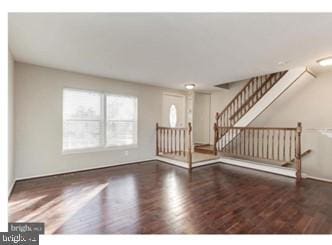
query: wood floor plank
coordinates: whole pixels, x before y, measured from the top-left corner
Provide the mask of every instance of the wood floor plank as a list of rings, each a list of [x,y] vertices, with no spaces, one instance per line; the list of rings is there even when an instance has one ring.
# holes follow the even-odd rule
[[[332,184],[310,180],[303,180],[300,185],[296,185],[295,180],[290,178],[228,165],[216,164],[194,169],[191,173],[184,169],[157,161],[128,165],[28,180],[17,182],[10,198],[9,205],[10,221],[45,222],[47,234],[144,234],[203,234],[292,234],[311,233],[323,234],[332,232]]]

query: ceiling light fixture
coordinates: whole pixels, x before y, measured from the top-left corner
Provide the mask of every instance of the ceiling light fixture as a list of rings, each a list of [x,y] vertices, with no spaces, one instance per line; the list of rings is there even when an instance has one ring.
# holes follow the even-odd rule
[[[322,66],[331,66],[332,64],[332,57],[326,57],[328,58],[324,58],[317,61],[317,63],[318,63]]]
[[[190,90],[195,89],[193,88],[197,85],[193,84],[185,84],[185,88],[188,90]]]

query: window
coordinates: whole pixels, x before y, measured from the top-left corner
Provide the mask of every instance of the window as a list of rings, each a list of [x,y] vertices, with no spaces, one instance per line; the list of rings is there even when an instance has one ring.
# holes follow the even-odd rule
[[[129,97],[113,95],[107,95],[106,103],[107,107],[107,111],[106,115],[107,119],[106,125],[107,131],[106,140],[107,146],[113,146],[130,145],[138,143],[136,137],[137,135],[137,99],[134,97]]]
[[[63,94],[63,151],[76,151],[94,148],[99,148],[125,146],[133,145],[137,144],[137,98],[117,95],[110,95],[96,92],[70,89],[64,89]]]
[[[176,128],[177,120],[177,112],[176,108],[174,104],[172,104],[169,111],[169,119],[170,127],[174,128],[175,126]]]
[[[101,145],[102,129],[102,112],[101,110],[102,98],[101,94],[86,91],[72,90],[65,89],[63,96],[63,149],[68,150],[84,148],[93,148]]]

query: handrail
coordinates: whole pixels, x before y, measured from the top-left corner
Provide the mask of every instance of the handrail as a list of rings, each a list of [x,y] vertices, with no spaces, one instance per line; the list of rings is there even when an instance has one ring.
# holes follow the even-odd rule
[[[250,102],[257,98],[259,94],[261,94],[260,98],[261,97],[266,94],[268,90],[266,89],[264,92],[264,94],[262,91],[265,86],[266,88],[266,86],[273,78],[278,76],[277,74],[275,75],[270,75],[268,79],[250,96],[249,97],[233,114],[230,118],[231,120],[239,113],[245,108],[249,105],[250,105]],[[275,83],[273,83],[270,88],[272,88]],[[256,102],[259,100],[258,98]],[[279,78],[280,79],[283,75]]]
[[[216,113],[216,121],[215,126],[224,126],[222,127],[230,126],[234,126],[245,114],[248,111],[274,86],[288,71],[282,71],[274,73],[258,76],[251,78],[246,84],[228,104],[221,113]],[[214,144],[216,144],[219,140],[227,131],[220,132],[222,134],[215,135]],[[217,154],[216,149],[215,145],[215,154]]]
[[[280,80],[280,78],[287,72],[285,71],[281,71],[283,72],[278,72],[270,74],[259,76],[254,77],[249,80],[245,85],[234,97],[226,106],[221,113],[217,113],[216,116],[216,121],[219,126],[218,120],[222,121],[222,117],[226,115],[227,113],[227,119],[231,120],[231,117],[234,118],[235,109],[234,109],[236,106],[237,115],[240,107],[243,109],[242,105],[248,101],[250,101],[249,102],[259,94],[273,78],[278,78],[275,80]],[[266,88],[264,94],[275,84],[274,82],[269,88]],[[229,123],[231,122],[227,122],[225,123]]]
[[[216,119],[218,120],[221,116],[221,115],[225,113],[225,112],[232,103],[234,102],[235,98],[237,98],[252,82],[255,78],[254,76],[253,78],[249,79],[249,80],[243,88],[234,96],[233,100],[232,100],[226,105],[224,109],[221,113],[217,113],[217,115]]]
[[[192,126],[189,122],[187,128],[183,127],[179,128],[159,126],[156,122],[156,155],[158,156],[166,154],[172,154],[186,157],[190,171],[192,168]]]
[[[301,142],[302,124],[299,122],[296,127],[243,127],[215,126],[215,135],[224,135],[215,144],[215,151],[219,151],[223,155],[233,155],[239,157],[248,157],[258,159],[276,161],[282,163],[295,161],[296,175],[297,182],[301,180],[301,160],[302,156],[301,149]]]

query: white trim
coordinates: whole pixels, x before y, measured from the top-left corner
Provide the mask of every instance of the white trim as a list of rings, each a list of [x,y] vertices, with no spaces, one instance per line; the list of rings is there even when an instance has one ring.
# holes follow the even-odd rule
[[[183,168],[189,169],[189,163],[187,162],[180,161],[172,159],[165,157],[156,156],[156,160],[169,163]],[[220,162],[220,160],[221,159],[217,158],[212,160],[201,161],[196,163],[192,163],[192,168],[201,167],[199,166],[209,165],[211,164]]]
[[[184,162],[168,158],[164,157],[157,156],[156,155],[155,160],[157,160],[168,163],[184,168],[188,169],[189,168],[189,164],[186,162]]]
[[[157,159],[154,158],[148,158],[150,159],[145,159],[132,161],[120,163],[112,165],[109,164],[105,165],[98,166],[90,168],[87,168],[75,169],[62,172],[57,172],[41,175],[36,175],[25,177],[20,178],[16,178],[16,181],[26,180],[34,178],[38,178],[51,176],[56,175],[67,174],[84,171],[92,170],[96,170],[109,167],[113,167],[130,164],[134,164],[138,163],[152,161]]]
[[[77,149],[69,150],[64,150],[62,151],[62,155],[67,155],[85,153],[103,152],[105,151],[124,150],[137,149],[138,147],[137,143],[132,145],[129,145],[113,146],[98,147],[86,148]]]
[[[302,173],[302,177],[305,178],[311,179],[314,180],[327,182],[332,183],[332,179],[321,178],[319,177],[309,175],[305,173]]]
[[[12,183],[8,191],[8,197],[9,199],[10,195],[12,192],[16,182],[16,179],[13,179]]]
[[[283,167],[273,166],[261,163],[256,163],[251,161],[235,159],[232,158],[222,157],[221,156],[220,160],[222,163],[239,166],[242,167],[253,169],[261,171],[273,173],[286,176],[295,178],[296,177],[296,173],[295,169],[287,168]]]
[[[271,173],[282,175],[295,178],[296,177],[295,170],[290,168],[281,167],[264,164],[258,164],[254,162],[243,160],[232,159],[232,158],[221,157],[216,159],[194,163],[193,164],[193,168],[199,167],[216,163],[233,165],[237,166],[256,170]],[[188,163],[166,158],[164,157],[157,156],[154,158],[146,159],[127,162],[111,165],[104,165],[96,167],[71,170],[63,172],[58,172],[42,175],[36,175],[27,177],[19,178],[14,179],[13,183],[8,191],[8,197],[9,197],[17,181],[28,180],[28,179],[46,177],[57,175],[74,173],[76,172],[92,170],[96,170],[109,167],[113,167],[130,164],[134,164],[144,162],[154,161],[155,160],[171,164],[182,168],[189,169]],[[332,180],[330,179],[321,178],[309,175],[305,173],[302,173],[302,177],[305,178],[312,179],[317,181],[332,182]]]
[[[193,168],[199,167],[212,164],[216,163],[220,163],[220,159],[218,157],[217,159],[202,161],[195,163],[193,163]]]

